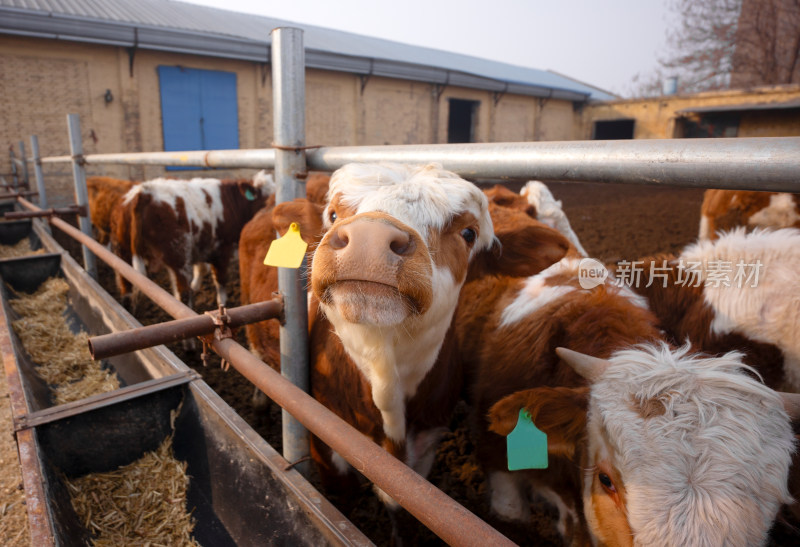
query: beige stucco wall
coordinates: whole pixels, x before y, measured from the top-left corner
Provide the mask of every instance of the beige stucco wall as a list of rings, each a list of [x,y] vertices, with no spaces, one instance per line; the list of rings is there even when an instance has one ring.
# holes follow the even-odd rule
[[[266,148],[272,144],[272,94],[269,64],[142,50],[134,52],[132,73],[126,48],[0,35],[0,142],[5,147],[23,139],[30,153],[29,135],[38,135],[42,156],[69,155],[66,113],[79,113],[85,154],[164,150],[157,66],[163,65],[234,72],[237,76],[239,148]],[[474,142],[503,142],[571,139],[580,120],[569,101],[551,100],[378,77],[363,78],[350,74],[310,69],[306,73],[306,140],[309,145],[339,146],[346,145],[420,144],[446,143],[450,98],[478,101],[474,132]],[[69,164],[44,166],[50,203],[58,205],[72,200],[72,183]],[[86,172],[140,180],[164,175],[164,167],[89,165]],[[214,171],[215,176],[248,176],[253,170]],[[0,172],[10,171],[7,154],[0,155]],[[192,170],[180,172],[178,176],[194,176],[208,171]],[[103,98],[108,89],[114,97],[109,104]]]
[[[750,90],[734,90],[687,95],[665,96],[653,98],[624,100],[592,103],[583,109],[582,124],[579,138],[588,139],[592,137],[593,124],[597,121],[631,118],[636,120],[634,127],[634,139],[674,138],[677,112],[687,108],[705,107],[751,103],[782,102],[800,98],[800,86],[792,85],[769,88],[758,88]],[[777,136],[800,135],[796,114],[778,113],[768,114],[754,111],[743,115],[739,130],[739,136]]]

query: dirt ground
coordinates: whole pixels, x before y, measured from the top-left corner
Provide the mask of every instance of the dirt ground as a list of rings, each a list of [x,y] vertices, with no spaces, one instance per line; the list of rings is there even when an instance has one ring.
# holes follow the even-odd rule
[[[589,254],[605,262],[633,259],[662,252],[675,252],[694,239],[697,233],[702,190],[603,184],[549,183],[556,198],[561,200],[574,229]],[[430,480],[436,485],[476,514],[498,528],[516,542],[529,545],[559,545],[559,539],[552,522],[553,514],[545,507],[537,507],[536,521],[532,527],[510,527],[494,520],[489,513],[483,476],[473,456],[473,443],[467,427],[468,409],[462,403],[451,421],[451,433],[447,434],[441,444]],[[267,413],[255,413],[250,404],[252,386],[234,369],[224,372],[218,366],[219,360],[214,356],[209,367],[203,367],[198,352],[185,352],[180,345],[171,347],[187,364],[200,372],[207,383],[221,395],[247,422],[280,451],[280,410],[273,404]],[[385,510],[365,484],[347,516],[380,546],[389,542],[389,522]],[[402,519],[401,528],[409,545],[442,545],[441,541],[411,517]],[[148,302],[136,313],[143,325],[170,319],[163,312]],[[196,307],[197,311],[215,308],[214,291],[210,279],[206,279]],[[0,470],[0,515],[5,501],[3,490],[9,476],[17,470],[5,463]],[[117,296],[110,270],[100,263],[101,282],[112,295]],[[239,304],[238,282],[228,285],[230,307]],[[9,439],[10,424],[3,422],[1,436],[4,441]],[[166,276],[162,274],[155,279],[166,287]],[[0,405],[8,405],[0,391]],[[0,537],[0,543],[8,545],[7,537]],[[243,333],[239,332],[240,343],[244,343]],[[517,191],[521,185],[509,184]],[[772,544],[790,544],[779,541]],[[0,456],[7,462],[8,456]]]

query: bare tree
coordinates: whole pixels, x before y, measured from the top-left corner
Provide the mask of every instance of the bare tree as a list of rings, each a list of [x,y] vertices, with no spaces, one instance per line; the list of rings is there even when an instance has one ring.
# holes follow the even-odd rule
[[[736,37],[736,50],[733,57],[733,66],[731,80],[731,87],[800,83],[800,0],[744,0]]]
[[[672,51],[668,59],[659,61],[664,70],[678,76],[683,91],[698,91],[728,88],[733,67],[733,61],[736,45],[737,31],[743,0],[673,0],[671,7],[678,17],[680,26],[668,35],[668,43]]]

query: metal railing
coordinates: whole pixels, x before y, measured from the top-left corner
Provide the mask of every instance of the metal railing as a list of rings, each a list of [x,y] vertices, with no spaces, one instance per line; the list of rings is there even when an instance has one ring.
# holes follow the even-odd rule
[[[303,179],[308,168],[330,172],[350,162],[436,163],[469,179],[529,179],[640,184],[800,192],[800,137],[769,138],[596,141],[339,147],[305,147],[303,130],[304,92],[302,32],[296,29],[273,30],[273,88],[275,149],[127,153],[81,155],[74,141],[81,136],[70,130],[72,155],[38,159],[38,143],[31,139],[41,206],[47,206],[40,164],[72,163],[73,168],[106,164],[210,167],[217,168],[275,168],[279,203],[305,194]],[[301,423],[446,541],[463,545],[504,543],[505,538],[299,389],[293,382],[307,389],[308,367],[305,291],[300,281],[302,274],[294,271],[280,274],[279,290],[283,297],[287,330],[281,336],[281,353],[291,357],[282,365],[291,383],[232,340],[214,340],[213,349],[280,406],[298,422],[284,428],[284,454],[289,461],[297,461],[307,453],[307,435]],[[88,235],[55,217],[49,222],[81,242],[83,247],[108,263],[176,319],[196,318],[196,314],[148,279],[138,279],[132,267],[106,250]],[[20,200],[28,209],[36,206]],[[76,184],[82,178],[76,170]]]

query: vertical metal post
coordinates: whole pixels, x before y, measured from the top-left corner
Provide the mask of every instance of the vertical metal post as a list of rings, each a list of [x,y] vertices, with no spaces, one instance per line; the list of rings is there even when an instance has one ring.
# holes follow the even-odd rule
[[[24,141],[20,139],[19,143],[20,155],[22,163],[22,177],[23,183],[26,188],[30,189],[29,180],[29,176],[27,160]]]
[[[9,154],[11,170],[12,178],[12,182],[13,188],[16,192],[18,185],[18,172],[16,163],[15,159],[16,159],[14,151],[13,146],[9,146]]]
[[[41,160],[38,139],[37,135],[32,135],[30,138],[32,154],[32,160],[34,168],[38,197],[38,204],[40,208],[45,209],[47,208],[47,200]],[[50,231],[49,223],[45,222],[43,224],[45,230]]]
[[[275,157],[275,177],[277,186],[276,203],[290,201],[297,197],[305,197],[305,184],[297,178],[297,174],[306,172],[305,143],[305,65],[302,30],[294,28],[277,28],[272,31],[272,69]],[[284,300],[285,324],[280,328],[281,374],[304,391],[309,392],[308,318],[306,285],[304,281],[306,264],[298,270],[279,268],[279,290]],[[283,456],[292,463],[309,456],[309,435],[307,429],[283,409]],[[304,461],[294,467],[307,477],[309,470],[308,461]]]
[[[32,152],[32,159],[34,167],[34,172],[36,180],[38,196],[38,204],[40,208],[45,209],[47,208],[47,203],[46,192],[43,175],[38,139],[37,135],[33,135],[30,137]]]
[[[88,194],[85,174],[79,115],[75,114],[68,114],[67,119],[69,131],[70,147],[72,158],[72,166],[75,188],[76,204],[86,206],[87,216],[78,216],[81,232],[93,238],[92,227],[89,216]],[[82,244],[82,250],[85,269],[90,276],[97,280],[97,274],[95,258],[86,246]]]

